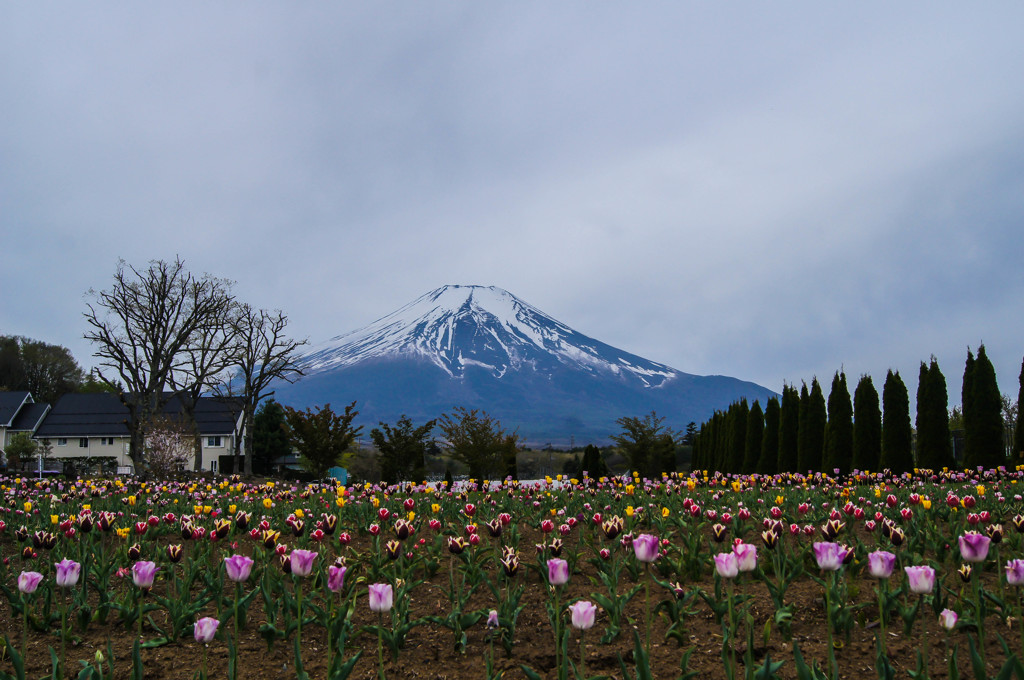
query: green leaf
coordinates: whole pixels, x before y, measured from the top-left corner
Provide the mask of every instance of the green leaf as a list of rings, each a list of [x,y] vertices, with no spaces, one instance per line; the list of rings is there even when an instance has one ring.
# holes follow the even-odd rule
[[[784,665],[784,661],[776,662],[772,662],[770,658],[770,654],[766,654],[764,663],[755,670],[754,680],[770,680],[777,677],[776,672]]]
[[[542,676],[541,676],[530,667],[525,665],[520,665],[521,668],[529,680],[544,680]]]

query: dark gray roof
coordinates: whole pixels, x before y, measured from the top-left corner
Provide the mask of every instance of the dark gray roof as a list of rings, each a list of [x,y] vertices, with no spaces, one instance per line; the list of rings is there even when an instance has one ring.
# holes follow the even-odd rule
[[[9,429],[12,431],[19,431],[34,432],[50,408],[49,404],[43,403],[31,403],[23,406],[13,420]]]
[[[65,394],[52,408],[35,434],[36,438],[107,436],[125,437],[130,435],[127,421],[129,413],[116,394],[106,393],[91,394]],[[195,418],[201,435],[230,435],[234,430],[234,426],[241,409],[240,401],[236,399],[212,397],[200,397],[195,410]],[[164,409],[164,413],[172,416],[181,413],[181,401],[175,397]]]
[[[31,404],[31,397],[29,391],[4,391],[0,393],[0,426],[6,427],[10,427],[12,421],[26,400]]]

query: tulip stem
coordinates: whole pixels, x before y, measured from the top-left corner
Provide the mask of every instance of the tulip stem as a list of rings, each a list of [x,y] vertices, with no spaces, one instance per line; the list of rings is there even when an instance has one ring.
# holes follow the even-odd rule
[[[983,665],[986,663],[985,646],[984,619],[982,586],[980,580],[980,573],[983,563],[978,563],[976,569],[972,569],[971,575],[974,587],[975,601],[975,615],[977,626],[978,642],[979,652]]]
[[[28,600],[27,595],[23,594],[22,596],[23,610],[23,625],[21,650],[22,660],[26,659],[27,645],[27,636],[29,615],[28,612]]]
[[[584,640],[585,630],[581,628],[580,633],[580,675],[582,678],[586,678],[585,663],[585,653]]]
[[[651,626],[650,590],[650,582],[651,578],[650,571],[650,563],[645,561],[645,601],[646,623],[646,648],[648,659],[650,659],[651,644],[650,640]]]
[[[234,648],[233,652],[235,656],[235,661],[231,666],[232,670],[231,679],[236,680],[238,671],[237,666],[237,660],[239,640],[239,632],[238,609],[241,583],[236,581],[233,616],[234,630]],[[204,660],[205,658],[205,647],[204,649]]]
[[[302,622],[303,617],[302,608],[302,592],[301,577],[295,577],[295,583],[297,599],[297,613],[298,617],[297,634],[298,646],[301,650]]]
[[[838,669],[835,657],[835,652],[833,636],[833,628],[831,612],[831,591],[835,587],[837,571],[831,571],[831,585],[825,588],[825,596],[826,622],[828,645],[828,652],[832,678],[838,678]]]
[[[383,661],[382,640],[383,618],[383,612],[378,612],[378,666],[379,664],[378,673],[378,677],[382,680],[385,678]]]
[[[730,650],[730,666],[727,673],[730,680],[734,680],[736,675],[736,664],[735,641],[736,626],[734,624],[734,590],[733,579],[729,578],[727,582],[728,593],[727,597],[728,611],[728,619],[727,623],[728,629],[728,642]]]
[[[881,579],[879,591],[879,648],[881,656],[886,656],[886,621],[887,581],[886,579]]]
[[[927,630],[925,630],[923,636],[923,664],[924,678],[927,680],[930,676],[928,668],[929,668],[929,635]],[[923,592],[920,596],[920,603],[923,608],[924,602],[924,596]]]
[[[62,610],[61,648],[61,678],[66,674],[66,647],[67,625],[67,616],[68,604],[67,600],[68,596],[66,590],[62,588],[64,603]]]

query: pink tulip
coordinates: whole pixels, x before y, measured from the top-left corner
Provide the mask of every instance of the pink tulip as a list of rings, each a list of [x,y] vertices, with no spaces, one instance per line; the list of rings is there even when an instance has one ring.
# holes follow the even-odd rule
[[[659,552],[659,541],[657,537],[649,534],[641,534],[634,538],[632,542],[636,558],[641,562],[650,563],[657,559]]]
[[[846,555],[846,549],[838,543],[826,542],[815,542],[812,546],[818,566],[822,571],[835,571],[841,568],[844,559]]]
[[[254,560],[247,556],[243,555],[233,555],[225,558],[226,573],[229,580],[240,583],[246,581],[250,575]]]
[[[486,624],[487,629],[496,629],[500,627],[497,610],[490,610]]]
[[[380,613],[390,611],[393,605],[393,590],[391,584],[381,583],[369,585],[369,606],[372,611]]]
[[[310,575],[314,561],[318,555],[318,553],[302,549],[295,549],[290,553],[291,573],[298,576],[303,577]]]
[[[962,557],[965,562],[974,563],[983,562],[987,556],[991,540],[988,536],[974,532],[968,532],[959,537],[959,546]]]
[[[735,578],[739,572],[739,566],[737,556],[733,551],[728,553],[719,553],[714,556],[715,564],[717,573],[723,578],[730,579]]]
[[[80,575],[81,565],[74,561],[66,558],[55,564],[56,571],[55,578],[56,583],[59,587],[66,588],[74,587],[78,582]]]
[[[590,629],[594,625],[596,616],[597,606],[590,601],[580,600],[569,607],[571,614],[572,625],[576,628],[582,630]]]
[[[552,558],[547,561],[549,576],[549,581],[550,585],[563,585],[569,581],[569,572],[568,563],[564,560],[557,558]]]
[[[917,594],[925,594],[934,591],[935,575],[935,570],[929,566],[909,566],[904,568],[908,579],[908,582],[911,592]]]
[[[733,551],[737,558],[738,568],[739,572],[749,572],[754,571],[757,567],[757,549],[755,545],[743,543],[734,544]]]
[[[948,609],[944,609],[939,616],[939,622],[942,627],[947,630],[952,630],[956,625],[959,617],[955,611]]]
[[[332,565],[328,567],[328,582],[327,580],[328,589],[332,592],[337,593],[341,591],[343,586],[347,567],[343,566]]]
[[[196,641],[203,644],[207,644],[213,640],[219,626],[219,621],[211,617],[203,617],[194,624],[194,637]]]
[[[878,579],[887,579],[891,577],[895,566],[896,556],[892,553],[880,549],[868,554],[869,572],[872,577]]]
[[[1015,586],[1024,585],[1024,559],[1015,559],[1010,561],[1005,565],[1005,569],[1007,584]]]
[[[137,561],[132,568],[132,576],[134,584],[138,587],[144,590],[149,590],[153,585],[158,568],[154,562],[148,561]]]
[[[18,579],[18,585],[19,591],[25,594],[29,594],[34,593],[43,578],[43,574],[32,571],[28,571],[26,572],[21,572]]]

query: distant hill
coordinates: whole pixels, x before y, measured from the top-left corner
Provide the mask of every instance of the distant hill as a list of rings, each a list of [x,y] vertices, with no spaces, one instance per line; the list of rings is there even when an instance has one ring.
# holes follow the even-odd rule
[[[775,393],[758,385],[731,377],[691,375],[621,350],[577,332],[501,288],[451,285],[436,289],[366,327],[338,336],[313,348],[299,361],[307,376],[292,385],[277,385],[276,399],[297,408],[331,403],[336,409],[356,399],[360,414],[356,421],[368,430],[381,421],[393,423],[404,413],[418,424],[461,406],[485,410],[532,444],[606,443],[618,429],[614,422],[621,416],[642,416],[654,410],[671,426],[681,430],[691,421],[698,423],[742,397],[763,402]]]

